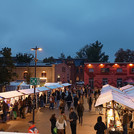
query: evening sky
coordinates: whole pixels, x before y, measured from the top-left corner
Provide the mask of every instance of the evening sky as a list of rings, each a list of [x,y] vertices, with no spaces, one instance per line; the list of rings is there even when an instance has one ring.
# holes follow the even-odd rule
[[[44,48],[42,52],[38,52],[38,58],[42,59],[46,57],[53,56],[57,59],[62,51],[66,56],[70,55],[75,58],[77,51],[87,44],[93,43],[98,39],[104,46],[103,51],[110,56],[109,59],[112,63],[114,60],[114,55],[116,51],[120,48],[128,49],[134,49],[134,0],[0,0],[0,49],[4,47],[8,47],[12,49],[13,56],[20,52],[23,53],[34,53],[30,51],[31,48],[36,46]]]

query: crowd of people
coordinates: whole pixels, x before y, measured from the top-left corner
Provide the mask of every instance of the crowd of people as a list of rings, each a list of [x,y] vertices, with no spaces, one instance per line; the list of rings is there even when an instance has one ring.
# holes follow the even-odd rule
[[[31,113],[34,106],[33,103],[33,96],[32,98],[30,94],[29,96],[24,99],[22,98],[23,97],[19,98],[18,102],[16,99],[14,103],[14,104],[6,102],[5,100],[2,100],[0,103],[1,118],[3,123],[6,123],[7,119],[7,115],[9,117],[8,119],[12,120],[16,120],[18,116],[19,117],[23,119],[25,119],[25,115],[28,113]],[[39,96],[38,94],[37,97],[37,103],[35,105],[35,107],[44,107],[44,105],[46,102],[46,94]],[[36,101],[36,99],[34,100]]]
[[[50,109],[54,109],[55,108],[60,110],[60,114],[58,118],[56,118],[55,114],[52,115],[50,119],[51,125],[51,133],[54,134],[64,134],[66,133],[66,129],[67,123],[65,122],[69,121],[70,122],[70,126],[72,134],[76,134],[77,119],[79,123],[82,127],[83,121],[84,103],[84,98],[87,98],[87,102],[89,107],[89,113],[92,109],[93,104],[93,100],[97,100],[97,96],[99,96],[99,90],[97,90],[93,91],[91,88],[87,87],[78,87],[76,88],[74,87],[67,90],[61,91],[57,90],[50,95]],[[68,118],[68,121],[65,113],[65,109],[70,111]]]

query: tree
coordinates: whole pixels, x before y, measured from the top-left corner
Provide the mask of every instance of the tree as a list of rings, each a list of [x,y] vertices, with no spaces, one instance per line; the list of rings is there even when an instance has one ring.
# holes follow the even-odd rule
[[[23,53],[25,54],[19,53],[16,55],[17,61],[19,63],[30,63],[32,60],[34,56],[31,54]]]
[[[13,77],[16,76],[16,73],[13,72],[14,65],[13,62],[11,55],[12,55],[11,50],[11,48],[5,47],[6,48],[2,48],[2,50],[0,52],[1,57],[0,58],[0,84],[4,86],[6,84],[13,80]]]
[[[64,53],[61,53],[59,59],[65,59],[66,58]]]
[[[55,60],[53,56],[46,58],[42,61],[45,63],[54,63]]]
[[[67,59],[74,59],[70,56],[71,55],[67,56]]]
[[[108,62],[108,60],[109,56],[104,54],[106,53],[104,52],[102,52],[103,44],[100,43],[102,42],[97,41],[96,42],[89,45],[85,45],[82,49],[79,50],[81,51],[76,52],[76,56],[77,54],[76,58],[83,58],[88,59],[89,62]]]
[[[134,62],[134,51],[129,49],[123,50],[125,49],[121,48],[115,53],[115,62]]]

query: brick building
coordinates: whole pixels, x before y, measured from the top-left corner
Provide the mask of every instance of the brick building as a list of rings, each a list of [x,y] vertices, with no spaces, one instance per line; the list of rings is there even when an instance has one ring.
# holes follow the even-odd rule
[[[64,63],[56,64],[49,64],[41,63],[37,63],[36,72],[36,77],[39,78],[40,78],[41,83],[50,82],[68,82],[70,79],[70,70],[68,66]],[[26,64],[17,64],[16,62],[14,72],[16,72],[17,76],[18,77],[14,79],[17,80],[22,80],[26,81],[27,75],[30,73],[31,74],[30,77],[34,77],[35,73],[35,68],[34,63],[29,63],[31,64],[27,66]]]
[[[85,85],[89,84],[88,85],[93,88],[98,87],[96,88],[101,88],[103,85],[108,84],[112,85],[116,87],[121,87],[127,84],[128,83],[133,83],[134,85],[134,64],[130,63],[85,63],[84,72],[84,79]]]

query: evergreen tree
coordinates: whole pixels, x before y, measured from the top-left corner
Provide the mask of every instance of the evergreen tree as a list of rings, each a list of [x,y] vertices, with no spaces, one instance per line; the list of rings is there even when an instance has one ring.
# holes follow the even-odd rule
[[[0,84],[4,86],[6,84],[13,80],[13,77],[16,76],[16,73],[13,72],[14,65],[13,62],[11,55],[12,55],[11,50],[11,48],[5,47],[6,48],[2,48],[2,50],[0,52],[1,57],[0,58]]]
[[[88,59],[89,62],[108,62],[108,60],[109,56],[104,54],[106,53],[104,52],[102,52],[103,44],[100,43],[102,42],[97,41],[96,42],[89,45],[84,46],[81,50],[76,53],[77,54],[76,58],[83,58]]]

